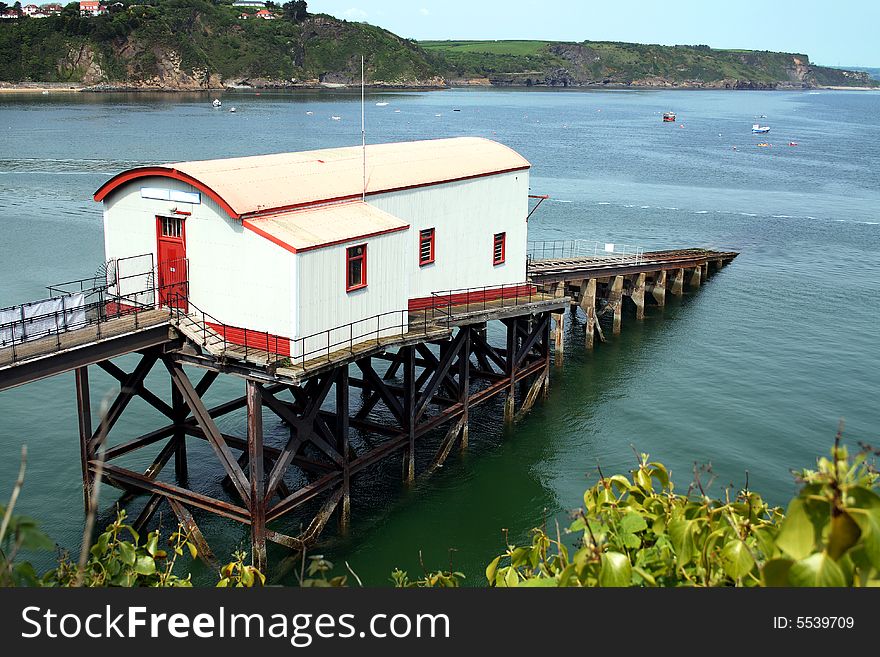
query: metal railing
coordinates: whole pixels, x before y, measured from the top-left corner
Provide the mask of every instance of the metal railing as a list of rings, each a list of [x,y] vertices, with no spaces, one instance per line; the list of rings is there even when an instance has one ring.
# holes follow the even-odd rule
[[[529,263],[540,260],[577,258],[582,257],[592,257],[612,259],[631,260],[638,264],[642,261],[644,254],[644,248],[636,245],[576,239],[578,240],[529,241],[527,245],[527,257]]]
[[[439,315],[442,322],[450,323],[456,315],[468,314],[473,312],[490,310],[527,304],[543,299],[544,295],[538,293],[536,286],[527,282],[519,283],[448,290],[432,293],[430,310],[434,319]]]
[[[157,307],[151,301],[144,303],[143,298],[154,296],[155,290],[151,288],[124,295],[113,294],[105,286],[77,293],[84,295],[83,302],[72,306],[66,302],[75,295],[61,295],[0,310],[0,316],[19,315],[16,319],[0,323],[0,350],[11,349],[11,358],[2,358],[6,365],[64,348],[61,337],[67,333],[92,326],[96,326],[95,339],[100,340],[102,336],[102,324],[124,316],[133,315],[135,329],[140,328],[139,314],[146,310],[153,310]],[[22,345],[53,336],[56,338],[52,344],[42,344],[44,348],[36,352],[29,350],[22,351]],[[38,308],[42,305],[57,307],[54,311],[29,314],[27,309]]]
[[[68,332],[95,326],[95,340],[102,340],[102,324],[126,316],[133,316],[133,327],[136,331],[141,325],[138,315],[145,311],[158,309],[167,290],[188,290],[187,269],[183,261],[182,279],[164,287],[156,284],[158,278],[151,253],[111,261],[102,266],[105,272],[89,277],[47,286],[50,296],[44,299],[0,309],[0,318],[12,318],[0,322],[0,350],[4,350],[3,364],[10,364],[64,348],[62,336]],[[22,345],[55,335],[54,343],[43,343],[40,349],[22,349]],[[40,312],[44,308],[52,308],[45,312]]]
[[[338,357],[345,354],[356,355],[355,347],[371,343],[381,347],[383,339],[399,337],[412,333],[426,335],[433,329],[439,328],[438,323],[432,320],[430,310],[425,308],[419,321],[413,321],[415,313],[408,310],[395,310],[347,323],[295,339],[284,338],[270,333],[227,324],[197,307],[191,300],[177,297],[171,305],[172,319],[179,324],[189,321],[189,328],[201,336],[201,344],[210,354],[213,350],[215,355],[228,355],[252,362],[264,361],[268,365],[278,367],[304,367],[307,362],[323,358],[327,362],[332,362],[334,354]]]

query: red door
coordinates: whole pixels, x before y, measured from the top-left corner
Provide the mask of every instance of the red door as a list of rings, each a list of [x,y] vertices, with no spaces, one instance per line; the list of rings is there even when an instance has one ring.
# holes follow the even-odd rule
[[[160,306],[168,306],[187,310],[188,282],[188,263],[186,258],[185,237],[185,223],[182,217],[174,216],[169,217],[157,216],[158,253],[157,274],[158,301]]]

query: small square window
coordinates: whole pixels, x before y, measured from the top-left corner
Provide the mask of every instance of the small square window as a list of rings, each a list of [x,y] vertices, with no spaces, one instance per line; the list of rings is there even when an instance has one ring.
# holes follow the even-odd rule
[[[352,291],[366,287],[367,283],[366,244],[350,247],[346,251],[346,291]]]
[[[435,262],[435,228],[428,228],[430,229],[421,230],[419,234],[419,265],[422,266]]]
[[[493,246],[493,265],[499,265],[505,263],[506,233],[501,232],[494,235]]]

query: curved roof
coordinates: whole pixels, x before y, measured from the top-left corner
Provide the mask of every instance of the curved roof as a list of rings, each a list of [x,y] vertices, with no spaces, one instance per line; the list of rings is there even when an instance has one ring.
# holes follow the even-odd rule
[[[133,180],[150,176],[162,176],[184,181],[211,197],[234,219],[331,201],[358,198],[363,190],[363,152],[360,146],[320,150],[179,163],[132,169],[119,174],[104,184],[94,195],[95,201],[101,201],[116,189]],[[367,195],[484,176],[529,168],[529,162],[507,146],[484,138],[462,137],[456,138],[368,145],[366,149]]]

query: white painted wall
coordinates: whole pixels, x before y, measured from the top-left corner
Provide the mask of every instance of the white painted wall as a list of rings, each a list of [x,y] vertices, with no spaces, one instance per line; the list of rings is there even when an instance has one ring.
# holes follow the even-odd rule
[[[526,275],[528,192],[528,171],[520,171],[378,195],[366,198],[370,204],[411,223],[405,255],[409,279],[409,298],[427,297],[436,291],[524,282]],[[418,242],[419,230],[435,227],[435,263],[422,267],[418,266]],[[506,231],[506,262],[499,266],[492,266],[493,234]]]
[[[294,332],[293,308],[294,266],[292,254],[241,226],[241,222],[230,218],[212,199],[202,193],[200,205],[140,198],[141,187],[155,187],[191,192],[196,190],[186,183],[162,177],[141,179],[121,188],[105,199],[104,224],[106,257],[110,259],[152,253],[155,261],[157,249],[156,215],[169,215],[174,208],[193,213],[185,219],[186,250],[189,261],[190,298],[195,305],[224,324],[267,332],[282,336],[292,336]]]
[[[298,311],[296,337],[303,338],[330,329],[335,329],[329,339],[330,343],[347,343],[350,336],[365,338],[374,337],[378,326],[381,336],[400,332],[399,324],[407,321],[407,274],[406,259],[400,255],[408,252],[409,231],[400,231],[296,254],[298,278]],[[367,287],[346,293],[346,248],[364,243],[367,245]],[[327,335],[319,335],[307,340],[304,347],[306,352],[325,349],[328,343]],[[296,357],[302,354],[303,345],[299,341],[290,348]],[[366,318],[372,318],[349,327],[343,325]],[[374,317],[383,313],[392,313],[378,319]]]

